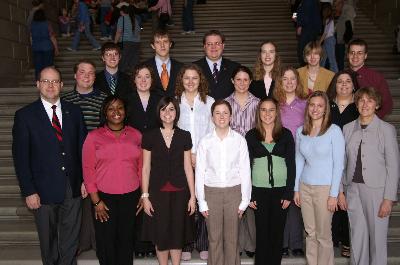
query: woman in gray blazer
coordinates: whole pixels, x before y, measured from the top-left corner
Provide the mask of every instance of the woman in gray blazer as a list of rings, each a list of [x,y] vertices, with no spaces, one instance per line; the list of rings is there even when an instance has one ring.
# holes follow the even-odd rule
[[[389,217],[393,204],[397,199],[397,191],[400,172],[399,163],[399,152],[396,131],[394,126],[378,118],[374,113],[379,109],[381,102],[381,95],[372,87],[366,87],[358,90],[355,94],[355,100],[360,115],[358,119],[344,126],[343,132],[345,136],[347,164],[342,181],[346,197],[340,195],[338,205],[344,210],[348,210],[351,233],[351,264],[364,265],[372,265],[387,264],[387,237]]]

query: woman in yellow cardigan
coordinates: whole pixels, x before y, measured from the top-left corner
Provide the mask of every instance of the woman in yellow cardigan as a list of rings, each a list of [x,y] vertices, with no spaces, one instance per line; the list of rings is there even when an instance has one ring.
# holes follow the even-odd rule
[[[309,94],[316,90],[325,92],[328,88],[331,81],[335,73],[319,65],[322,55],[323,50],[321,46],[316,40],[307,44],[304,49],[304,59],[307,63],[307,65],[303,67],[297,69],[300,77],[300,82],[302,83],[305,94]]]

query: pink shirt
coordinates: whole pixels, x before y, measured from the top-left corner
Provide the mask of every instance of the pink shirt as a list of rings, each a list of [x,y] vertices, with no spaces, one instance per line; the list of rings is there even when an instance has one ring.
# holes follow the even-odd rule
[[[123,194],[131,192],[139,188],[142,175],[142,153],[141,146],[142,136],[140,132],[132,127],[126,126],[117,138],[112,131],[106,127],[99,128],[94,130],[89,133],[83,145],[82,158],[84,182],[87,190],[90,193],[101,191],[110,194]]]
[[[281,116],[282,124],[283,126],[291,131],[294,139],[296,136],[296,132],[297,128],[303,125],[304,121],[304,116],[306,104],[306,100],[303,100],[296,97],[289,105],[286,103],[280,105]]]

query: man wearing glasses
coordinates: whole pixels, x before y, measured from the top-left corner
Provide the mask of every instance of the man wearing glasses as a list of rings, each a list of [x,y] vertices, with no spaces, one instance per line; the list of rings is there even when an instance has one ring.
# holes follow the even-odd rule
[[[117,44],[110,42],[105,42],[101,48],[102,59],[105,65],[104,70],[100,71],[96,75],[94,86],[95,88],[100,90],[108,95],[117,95],[124,98],[130,93],[131,87],[131,81],[129,75],[119,70],[118,66],[121,58],[121,52],[120,48]]]
[[[348,45],[348,57],[350,69],[356,73],[358,85],[361,88],[371,86],[375,88],[381,94],[382,98],[382,105],[376,112],[378,116],[382,119],[387,115],[391,113],[393,106],[393,102],[391,94],[387,82],[382,74],[376,71],[365,66],[365,60],[367,59],[368,51],[368,46],[365,40],[361,39],[355,39],[350,41]]]
[[[205,54],[205,57],[200,60],[193,62],[201,67],[208,81],[209,85],[209,96],[213,97],[215,100],[220,99],[224,99],[233,93],[234,89],[233,84],[231,80],[233,71],[241,64],[222,57],[223,52],[225,43],[225,37],[220,31],[216,30],[211,30],[206,32],[203,38],[203,46]]]
[[[13,156],[15,169],[22,194],[25,198],[27,207],[33,211],[38,232],[43,264],[76,264],[76,253],[78,245],[79,226],[81,218],[81,197],[87,196],[82,180],[81,150],[87,132],[82,118],[82,113],[79,107],[70,103],[60,100],[60,92],[63,86],[60,73],[55,67],[46,67],[41,72],[36,85],[40,94],[40,98],[34,102],[18,110],[15,115],[13,130]]]

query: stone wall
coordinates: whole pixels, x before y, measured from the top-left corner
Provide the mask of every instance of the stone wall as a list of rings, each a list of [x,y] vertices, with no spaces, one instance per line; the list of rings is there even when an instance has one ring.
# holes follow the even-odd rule
[[[31,6],[31,0],[1,0],[0,3],[0,81],[0,87],[10,87],[17,86],[22,76],[31,66],[31,56],[29,38],[29,33],[27,29],[26,22]],[[48,19],[56,23],[58,15],[58,11],[60,7],[65,5],[66,0],[45,0],[45,8]]]

